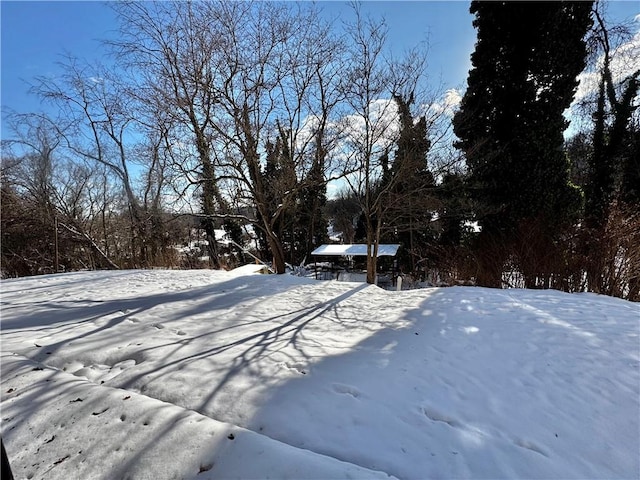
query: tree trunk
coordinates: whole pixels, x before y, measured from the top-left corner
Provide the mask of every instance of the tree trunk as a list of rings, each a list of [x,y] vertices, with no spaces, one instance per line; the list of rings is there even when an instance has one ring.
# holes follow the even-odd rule
[[[209,266],[214,269],[220,269],[220,264],[218,254],[217,242],[215,236],[215,227],[213,219],[215,213],[215,200],[217,192],[217,186],[215,182],[214,172],[214,168],[209,157],[209,146],[204,135],[200,130],[196,130],[196,139],[202,170],[202,180],[203,184],[202,193],[202,210],[205,217],[203,224],[206,234],[208,245]],[[195,127],[197,123],[193,121]]]
[[[377,284],[377,268],[378,252],[381,226],[380,221],[380,215],[376,215],[375,226],[370,217],[367,217],[366,226],[367,224],[367,284]]]
[[[115,269],[121,268],[116,264],[104,253],[93,239],[86,233],[80,230],[59,221],[58,224],[66,229],[73,234],[82,239],[86,240],[89,245],[94,252],[98,254],[99,257],[103,259],[110,268]]]
[[[276,274],[284,274],[286,270],[285,256],[284,251],[281,240],[277,236],[276,234],[269,230],[267,233],[268,244],[273,256],[273,267],[272,267]]]
[[[478,269],[476,277],[476,282],[478,286],[497,288],[502,288],[502,275],[505,261],[506,247],[500,236],[496,234],[491,234],[483,230],[479,235],[478,242],[476,249],[476,257],[478,265]]]

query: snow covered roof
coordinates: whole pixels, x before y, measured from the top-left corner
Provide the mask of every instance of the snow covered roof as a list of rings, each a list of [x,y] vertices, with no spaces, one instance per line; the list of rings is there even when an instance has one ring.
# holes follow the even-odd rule
[[[367,256],[367,244],[333,244],[329,245],[325,244],[315,249],[310,255],[335,256]],[[383,256],[395,256],[400,245],[398,244],[378,244],[378,257]]]

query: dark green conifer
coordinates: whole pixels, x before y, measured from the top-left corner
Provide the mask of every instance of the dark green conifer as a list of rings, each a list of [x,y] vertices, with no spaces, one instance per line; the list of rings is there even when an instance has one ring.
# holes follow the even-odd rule
[[[491,260],[500,263],[492,268],[482,268],[478,280],[485,285],[500,286],[501,262],[510,254],[508,246],[516,242],[521,227],[534,223],[542,236],[551,239],[580,212],[581,192],[570,183],[568,164],[563,148],[563,133],[568,123],[562,114],[571,103],[577,84],[577,77],[585,65],[585,44],[583,38],[591,24],[591,2],[474,2],[470,11],[476,15],[474,22],[478,34],[466,91],[459,111],[454,118],[454,130],[460,141],[458,145],[465,153],[469,170],[470,192],[479,205],[482,245],[492,245]]]

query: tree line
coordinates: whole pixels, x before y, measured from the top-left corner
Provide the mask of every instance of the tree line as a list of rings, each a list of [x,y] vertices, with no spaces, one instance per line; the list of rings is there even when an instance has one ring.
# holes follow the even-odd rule
[[[101,65],[66,57],[61,76],[35,78],[31,91],[49,103],[54,114],[8,114],[12,135],[2,142],[2,276],[14,276],[86,268],[147,268],[157,266],[227,268],[245,260],[239,245],[270,263],[277,274],[305,261],[316,246],[329,241],[329,230],[342,233],[342,241],[367,243],[367,280],[372,284],[378,271],[377,246],[381,243],[401,243],[397,269],[418,279],[473,282],[490,287],[515,286],[595,291],[637,300],[640,293],[638,123],[638,68],[621,78],[614,68],[629,32],[605,23],[602,4],[589,2],[519,3],[470,3],[478,35],[466,92],[455,114],[437,103],[437,93],[426,90],[427,48],[419,44],[400,57],[389,54],[385,21],[368,17],[356,3],[351,23],[327,19],[313,3],[222,2],[125,2],[112,4],[120,25],[118,39],[107,42],[110,54]],[[580,116],[589,120],[571,139],[562,138],[568,124],[564,114],[574,100],[580,73],[590,71],[598,86],[580,99]],[[177,248],[197,244],[207,251]]]

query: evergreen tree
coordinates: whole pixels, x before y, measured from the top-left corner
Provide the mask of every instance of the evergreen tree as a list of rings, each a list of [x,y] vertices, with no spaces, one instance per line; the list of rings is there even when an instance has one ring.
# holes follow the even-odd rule
[[[463,242],[465,232],[464,221],[470,217],[470,207],[466,192],[466,186],[463,175],[456,173],[448,173],[443,176],[442,181],[438,187],[437,191],[437,195],[440,205],[439,211],[438,211],[440,223],[439,245],[443,247],[459,247]]]
[[[582,131],[570,138],[565,143],[565,151],[569,160],[570,166],[570,181],[584,190],[588,183],[589,179],[589,160],[592,155],[593,149],[593,145],[591,135],[587,132]]]
[[[267,141],[265,147],[266,153],[265,164],[261,175],[264,183],[264,204],[261,209],[257,209],[258,226],[265,221],[260,211],[266,212],[266,220],[271,223],[272,230],[282,243],[286,259],[290,259],[294,235],[291,230],[294,223],[296,202],[295,197],[287,194],[295,189],[297,183],[295,170],[288,146],[289,133],[278,127],[278,135],[274,141]],[[257,237],[259,241],[261,253],[266,259],[270,249],[266,231],[258,229]],[[281,205],[285,196],[288,200],[287,205]]]
[[[586,190],[587,196],[587,206],[585,217],[587,227],[596,230],[601,229],[607,221],[612,200],[617,196],[620,200],[633,203],[634,197],[638,199],[639,180],[637,146],[638,133],[631,120],[634,109],[633,101],[640,89],[640,68],[622,84],[622,93],[617,97],[611,78],[611,72],[603,72],[600,84],[596,109],[594,113],[593,150],[589,158],[589,179]],[[609,70],[609,65],[605,63],[605,68]]]
[[[327,241],[327,223],[323,214],[326,201],[326,184],[324,180],[324,165],[322,161],[322,152],[316,153],[310,169],[303,178],[299,179],[290,149],[290,132],[278,127],[279,134],[275,141],[268,141],[265,146],[266,154],[264,168],[262,174],[264,180],[266,205],[264,209],[272,220],[274,232],[282,243],[286,261],[298,265],[315,247]],[[265,232],[259,230],[258,237],[261,248],[261,254],[267,255],[269,247]],[[259,210],[258,218],[262,221]]]
[[[316,157],[309,172],[307,173],[304,184],[300,189],[296,220],[296,255],[292,261],[297,264],[310,254],[315,248],[328,241],[328,224],[324,212],[327,201],[326,194],[326,184],[324,180],[324,172],[323,163],[320,159],[320,155],[316,152]]]
[[[621,194],[621,200],[629,205],[633,205],[640,206],[640,129],[638,125],[631,125],[627,138],[626,157],[623,161],[622,169]]]
[[[601,11],[597,7],[593,12],[596,22],[592,35],[594,53],[599,56],[598,68],[599,82],[594,111],[592,112],[593,126],[591,149],[588,161],[582,253],[585,259],[586,274],[589,290],[601,293],[616,295],[626,289],[620,287],[621,280],[626,277],[617,271],[622,262],[621,252],[627,252],[632,264],[637,265],[639,256],[625,245],[633,245],[637,243],[626,231],[626,226],[638,221],[638,201],[640,197],[640,165],[638,159],[638,133],[635,101],[640,90],[640,68],[636,67],[623,78],[615,78],[612,64],[616,54],[615,40],[617,28],[607,26]],[[635,266],[631,275],[635,286],[628,289],[640,291],[640,267]]]
[[[397,257],[401,271],[414,272],[418,260],[424,256],[429,244],[433,242],[433,231],[429,228],[433,215],[433,199],[431,193],[435,184],[434,178],[428,167],[427,156],[431,143],[428,137],[426,117],[422,116],[415,122],[410,109],[414,99],[411,95],[406,99],[396,94],[394,100],[398,107],[398,115],[400,128],[392,163],[389,167],[388,158],[382,162],[384,172],[381,182],[380,189],[387,189],[389,207],[385,210],[383,241],[399,242],[402,246]]]
[[[563,132],[568,124],[562,113],[571,103],[577,83],[576,77],[585,66],[585,45],[583,38],[591,23],[590,15],[592,2],[556,2],[550,3],[506,2],[473,2],[471,7],[478,36],[468,80],[468,87],[454,121],[454,131],[460,140],[458,146],[466,153],[472,197],[481,205],[479,223],[482,228],[479,244],[492,251],[485,251],[488,262],[481,259],[478,283],[500,287],[503,262],[509,254],[507,246],[514,243],[522,226],[535,222],[541,235],[552,241],[558,231],[578,214],[581,204],[580,191],[569,183],[568,163],[563,150]],[[529,284],[542,272],[523,271]],[[520,257],[521,269],[526,270],[534,260]]]

